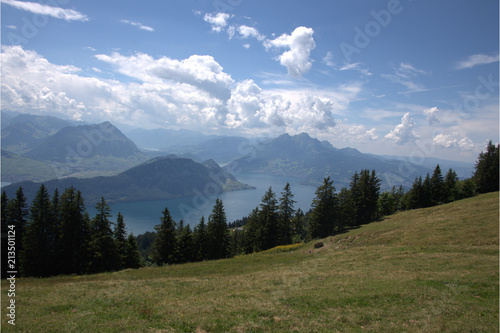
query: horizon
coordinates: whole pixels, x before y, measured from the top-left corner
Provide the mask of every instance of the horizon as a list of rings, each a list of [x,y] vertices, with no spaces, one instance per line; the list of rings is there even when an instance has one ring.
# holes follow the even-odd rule
[[[90,123],[109,121],[121,130],[132,127],[141,128],[189,129],[206,134],[273,138],[285,133],[295,135],[303,132],[321,141],[326,140],[338,148],[354,148],[361,152],[379,155],[433,157],[452,161],[473,163],[490,140],[497,145],[499,138],[499,72],[498,2],[445,1],[432,3],[393,0],[372,2],[323,3],[315,5],[296,1],[251,2],[226,0],[169,2],[153,1],[146,6],[133,1],[54,1],[49,5],[35,1],[1,0],[2,29],[2,111],[47,115]]]

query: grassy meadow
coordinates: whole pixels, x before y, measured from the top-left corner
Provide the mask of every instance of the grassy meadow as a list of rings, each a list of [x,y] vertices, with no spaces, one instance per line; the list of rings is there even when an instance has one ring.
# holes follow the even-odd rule
[[[314,242],[231,259],[83,276],[64,276],[44,279],[22,278],[16,281],[16,326],[9,325],[6,314],[8,283],[2,280],[2,332],[387,332],[499,332],[499,197],[497,192],[440,206],[400,213],[323,240],[325,247],[314,249]]]

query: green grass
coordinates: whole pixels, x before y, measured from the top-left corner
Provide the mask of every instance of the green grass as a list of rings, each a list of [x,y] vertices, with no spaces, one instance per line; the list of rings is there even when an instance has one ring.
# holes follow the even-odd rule
[[[149,268],[86,276],[65,276],[43,279],[18,279],[16,289],[16,327],[8,326],[5,311],[8,302],[6,281],[2,281],[2,332],[302,332],[498,332],[499,328],[499,198],[497,192],[437,207],[400,213],[336,236],[323,239],[325,246],[314,250],[314,242],[295,247],[229,259],[156,268]]]

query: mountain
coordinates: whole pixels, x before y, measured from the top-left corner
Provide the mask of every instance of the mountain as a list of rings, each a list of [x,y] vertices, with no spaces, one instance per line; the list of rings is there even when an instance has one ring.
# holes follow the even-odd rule
[[[353,173],[365,169],[374,169],[383,182],[382,188],[403,185],[409,188],[417,176],[424,175],[431,170],[420,166],[412,165],[405,161],[387,160],[364,154],[353,148],[345,148],[341,149],[335,148],[329,144],[312,138],[306,132],[293,136],[284,134],[266,143],[262,144],[249,155],[238,158],[226,166],[226,170],[238,170],[243,173],[262,173],[296,178],[302,180],[302,183],[316,186],[320,184],[323,178],[330,176],[335,182],[337,188],[348,186]]]
[[[2,149],[21,155],[33,149],[46,138],[56,133],[63,128],[72,125],[70,122],[57,118],[49,116],[43,116],[24,114],[20,114],[14,117],[11,113],[2,112],[2,132],[1,136],[2,140]]]
[[[58,176],[50,163],[45,162],[32,159],[18,155],[2,149],[1,152],[1,162],[2,166],[1,171],[1,182],[9,182],[13,183],[27,180],[38,181],[45,181],[56,178]]]
[[[216,137],[215,135],[205,135],[201,133],[189,130],[182,129],[180,130],[157,128],[159,129],[134,129],[126,131],[125,134],[138,146],[142,149],[154,151],[169,151],[170,147],[177,146],[196,145]]]
[[[84,179],[72,177],[43,182],[51,194],[57,187],[61,193],[65,188],[73,186],[82,192],[87,205],[93,205],[103,196],[109,203],[154,200],[163,200],[200,195],[212,195],[226,191],[248,189],[253,188],[237,181],[235,177],[219,167],[214,161],[209,160],[202,164],[189,159],[172,157],[159,157],[148,161],[114,176],[88,178]],[[33,199],[41,183],[29,182],[21,182],[4,187],[10,198],[21,185],[29,201]]]

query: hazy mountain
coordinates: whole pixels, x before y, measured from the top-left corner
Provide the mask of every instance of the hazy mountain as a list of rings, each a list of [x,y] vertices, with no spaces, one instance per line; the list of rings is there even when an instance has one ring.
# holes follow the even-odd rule
[[[182,129],[180,130],[158,128],[150,130],[146,129],[134,129],[123,132],[141,149],[163,151],[168,151],[170,147],[177,146],[196,145],[216,137],[215,135],[205,135],[201,133],[189,130]]]
[[[290,177],[301,179],[303,183],[314,185],[320,184],[323,178],[329,176],[335,181],[335,185],[339,188],[348,185],[354,172],[363,169],[376,170],[377,174],[383,181],[383,188],[401,185],[408,187],[412,184],[416,176],[428,173],[429,169],[419,166],[411,165],[403,161],[387,160],[364,154],[353,148],[338,149],[324,142],[312,138],[307,134],[303,133],[295,136],[284,134],[254,149],[251,154],[237,159],[226,166],[226,170],[237,170],[243,173],[263,173]]]
[[[1,178],[2,182],[9,182],[13,183],[27,180],[36,181],[46,181],[57,177],[55,170],[50,163],[32,159],[15,154],[2,149],[1,152],[1,162],[2,166],[1,171]]]
[[[253,188],[237,181],[235,177],[222,169],[213,161],[207,161],[203,164],[195,162],[189,159],[170,157],[158,157],[114,176],[87,178],[67,178],[43,182],[51,194],[57,187],[61,193],[65,188],[72,186],[81,191],[87,205],[94,205],[102,196],[109,202],[124,202],[154,200],[163,200],[200,195],[211,195],[227,191],[247,189]],[[21,182],[4,187],[10,198],[21,185],[28,200],[32,200],[41,183],[29,182]]]
[[[18,154],[22,154],[31,150],[42,142],[44,138],[46,138],[56,133],[64,127],[71,126],[70,122],[57,118],[49,116],[42,116],[25,114],[21,114],[14,116],[10,113],[2,112],[2,132],[1,136],[2,140],[2,149]]]

